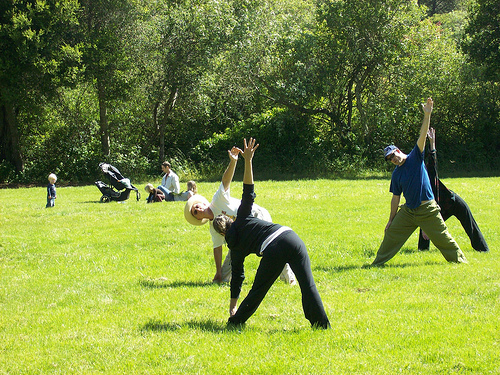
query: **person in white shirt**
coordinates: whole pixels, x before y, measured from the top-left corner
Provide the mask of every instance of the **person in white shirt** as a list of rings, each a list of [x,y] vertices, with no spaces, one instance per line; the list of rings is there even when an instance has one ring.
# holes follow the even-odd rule
[[[190,198],[185,206],[184,213],[186,220],[193,225],[202,225],[208,222],[213,244],[213,251],[216,268],[216,273],[212,281],[218,283],[225,282],[229,282],[231,278],[231,259],[229,251],[222,265],[222,247],[225,242],[224,237],[215,231],[213,227],[213,219],[222,213],[235,218],[241,201],[230,196],[230,185],[234,175],[239,153],[239,148],[234,147],[228,151],[230,162],[222,178],[220,186],[210,202],[201,195],[197,194]],[[252,208],[252,212],[253,216],[269,222],[273,221],[268,211],[264,208],[254,204]],[[287,263],[281,274],[280,278],[287,283],[294,285],[296,284],[295,275]]]
[[[180,194],[180,188],[179,179],[177,175],[171,170],[171,165],[168,161],[163,162],[161,167],[163,172],[165,173],[162,179],[161,185],[158,186],[158,189],[164,193],[166,201],[175,201],[175,196]]]

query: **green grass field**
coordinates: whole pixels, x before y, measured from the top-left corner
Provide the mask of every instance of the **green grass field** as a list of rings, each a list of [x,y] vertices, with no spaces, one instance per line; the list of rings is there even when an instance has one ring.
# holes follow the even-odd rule
[[[143,185],[138,185],[144,198],[137,203],[134,194],[125,203],[99,203],[100,193],[95,186],[59,187],[55,208],[45,209],[45,188],[0,189],[0,374],[397,374],[500,374],[500,238],[498,229],[500,178],[451,178],[444,181],[468,202],[492,250],[486,254],[475,252],[455,217],[446,222],[470,263],[464,265],[448,264],[433,245],[429,252],[417,252],[417,232],[384,268],[368,268],[380,244],[389,214],[388,178],[356,180],[256,181],[257,203],[267,208],[276,222],[292,227],[308,245],[314,276],[333,329],[328,331],[312,330],[302,312],[299,287],[277,281],[255,314],[241,330],[226,330],[230,286],[211,284],[215,270],[208,227],[192,227],[183,219],[183,202],[145,204]],[[243,298],[251,286],[259,258],[250,255],[245,262],[247,274],[242,293]],[[199,183],[199,192],[210,199],[219,183]],[[241,197],[241,182],[232,183],[232,196]]]

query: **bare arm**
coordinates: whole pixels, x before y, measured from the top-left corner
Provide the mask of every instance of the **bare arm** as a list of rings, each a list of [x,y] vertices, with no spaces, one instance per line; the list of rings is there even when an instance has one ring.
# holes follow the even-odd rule
[[[433,100],[430,98],[428,98],[426,103],[422,104],[422,108],[424,112],[424,116],[421,128],[420,130],[420,134],[417,143],[421,153],[424,151],[427,134],[429,130],[431,114],[433,109]]]
[[[239,152],[241,151],[240,149],[234,146],[233,146],[231,150],[228,150],[229,158],[230,159],[229,164],[222,178],[222,183],[224,187],[224,190],[227,191],[234,176],[235,170],[237,164]]]
[[[237,298],[231,298],[230,301],[230,308],[229,310],[230,316],[234,316],[237,310]]]
[[[435,129],[431,127],[430,127],[428,132],[427,135],[429,139],[429,143],[431,151],[435,151],[436,149],[436,142]]]
[[[256,140],[251,137],[247,145],[247,141],[244,138],[244,149],[241,153],[245,160],[245,167],[243,181],[244,184],[254,184],[252,161],[255,151],[259,146],[259,144],[256,144]]]
[[[394,218],[395,217],[399,207],[400,199],[401,198],[399,195],[395,195],[393,194],[391,201],[391,206],[390,217],[385,229],[386,230],[389,228]]]
[[[213,282],[221,283],[222,281],[222,246],[220,246],[213,249],[214,259],[216,267],[216,273],[213,279]]]

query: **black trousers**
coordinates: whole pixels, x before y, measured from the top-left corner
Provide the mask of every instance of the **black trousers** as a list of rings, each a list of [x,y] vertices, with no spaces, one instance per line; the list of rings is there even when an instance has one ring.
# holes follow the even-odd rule
[[[451,208],[446,210],[442,209],[441,214],[445,222],[449,217],[454,216],[459,220],[466,233],[470,239],[472,247],[477,251],[484,252],[488,252],[489,250],[488,246],[475,220],[467,203],[459,196],[455,193],[454,197],[455,197],[454,203]],[[421,229],[419,234],[418,249],[421,250],[428,250],[430,245],[430,241],[423,238],[422,231]]]
[[[233,324],[241,324],[246,322],[257,309],[272,285],[280,274],[285,264],[288,263],[295,274],[296,278],[301,290],[302,296],[302,305],[305,316],[310,322],[313,327],[325,328],[329,328],[330,324],[314,281],[311,270],[310,261],[305,244],[294,231],[286,231],[280,235],[266,248],[256,273],[254,282],[250,291],[239,307],[235,315],[229,318],[229,322]]]

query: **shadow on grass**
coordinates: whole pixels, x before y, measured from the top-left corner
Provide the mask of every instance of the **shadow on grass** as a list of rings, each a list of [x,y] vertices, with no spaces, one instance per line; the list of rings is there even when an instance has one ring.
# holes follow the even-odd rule
[[[354,270],[363,268],[365,266],[353,265],[343,265],[341,266],[315,266],[314,265],[313,270],[317,271],[332,272],[341,272]]]
[[[111,204],[124,204],[128,202],[128,201],[133,202],[141,203],[141,201],[136,201],[136,199],[131,199],[122,201],[117,201],[101,202],[100,200],[92,201],[81,201],[77,203],[84,204],[98,204],[102,205]]]
[[[141,332],[173,332],[185,329],[193,330],[197,330],[205,332],[218,333],[227,332],[227,333],[243,331],[247,329],[252,332],[253,328],[247,328],[246,324],[241,324],[235,325],[220,321],[207,320],[201,321],[196,320],[183,322],[184,323],[166,322],[152,320],[141,327]],[[304,328],[283,329],[285,328],[274,328],[268,331],[268,334],[278,334],[289,333],[291,334],[303,332]],[[323,331],[322,329],[312,328],[314,330]]]
[[[194,320],[181,323],[154,321],[150,321],[140,328],[142,332],[150,331],[153,332],[172,332],[177,331],[183,329],[187,329],[198,330],[208,332],[219,332],[230,331],[225,322],[209,320],[199,321]]]
[[[401,263],[397,264],[391,263],[387,263],[380,265],[372,266],[371,264],[367,264],[362,266],[363,269],[378,268],[404,268],[415,267],[430,266],[443,265],[447,263],[446,261],[441,262],[435,261],[422,261],[424,262],[408,263]]]
[[[330,272],[345,272],[359,269],[394,268],[407,268],[412,267],[433,266],[441,264],[446,264],[446,262],[432,261],[427,261],[411,263],[391,263],[389,262],[382,265],[372,266],[371,264],[355,265],[333,266],[317,266],[313,269],[317,271]]]
[[[139,280],[139,284],[144,287],[153,289],[168,288],[191,287],[204,287],[208,286],[219,285],[208,281],[203,282],[197,281],[168,281],[163,278],[155,279],[147,279]]]

